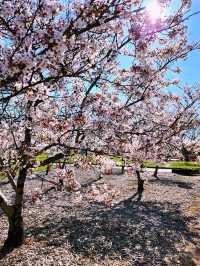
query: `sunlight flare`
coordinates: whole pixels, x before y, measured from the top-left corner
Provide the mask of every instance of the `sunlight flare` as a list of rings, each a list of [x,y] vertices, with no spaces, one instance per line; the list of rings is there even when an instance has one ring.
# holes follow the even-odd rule
[[[147,6],[147,11],[149,16],[152,21],[153,22],[159,19],[162,19],[164,15],[164,13],[163,9],[160,4],[158,0],[151,0]]]

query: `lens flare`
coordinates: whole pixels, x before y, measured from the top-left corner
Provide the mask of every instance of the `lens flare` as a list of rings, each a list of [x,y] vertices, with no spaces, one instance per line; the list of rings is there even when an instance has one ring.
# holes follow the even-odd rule
[[[163,12],[163,8],[162,8],[157,0],[150,0],[150,3],[148,4],[146,9],[148,13],[148,15],[152,21],[153,22],[159,19],[162,19],[163,15],[164,16]]]

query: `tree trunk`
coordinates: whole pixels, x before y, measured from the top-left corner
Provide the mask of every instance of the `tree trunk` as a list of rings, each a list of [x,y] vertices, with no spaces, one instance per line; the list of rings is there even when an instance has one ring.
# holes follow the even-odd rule
[[[47,176],[50,170],[50,164],[47,165],[45,176],[46,174]]]
[[[66,164],[66,160],[64,160],[62,164],[61,168],[64,169]]]
[[[22,215],[20,212],[16,211],[14,211],[14,214],[8,218],[9,226],[8,235],[6,241],[5,240],[3,249],[7,250],[10,249],[18,247],[23,244],[24,238],[24,225]]]
[[[159,169],[158,165],[156,165],[155,170],[153,175],[157,180],[158,178],[158,169]]]
[[[123,165],[122,164],[121,173],[122,174],[124,174],[125,170],[125,166]]]
[[[126,160],[122,159],[122,165],[121,170],[121,174],[124,174],[125,172],[125,161]]]
[[[12,211],[11,215],[8,216],[9,228],[8,232],[8,236],[4,244],[3,250],[9,250],[17,247],[23,244],[24,240],[24,226],[22,214],[23,210],[23,204],[24,188],[27,172],[28,167],[24,167],[19,170],[19,174],[18,176],[16,194],[15,199],[15,203],[12,207]]]
[[[137,169],[136,171],[136,175],[138,180],[138,188],[137,189],[138,193],[139,193],[143,192],[144,188],[144,181],[145,180],[141,179],[140,173]]]
[[[183,146],[181,150],[182,154],[184,158],[184,161],[190,161],[191,154],[192,153],[188,150]]]
[[[15,189],[15,202],[13,206],[9,206],[4,196],[0,192],[0,206],[7,215],[9,224],[8,235],[6,241],[4,242],[3,251],[10,250],[19,246],[23,244],[24,240],[24,226],[22,214],[23,212],[23,207],[24,187],[25,183],[28,169],[31,167],[28,156],[25,152],[27,150],[23,149],[22,148],[23,153],[21,157],[21,162],[18,175],[17,183]],[[31,143],[31,129],[26,127],[25,126],[24,142],[23,140],[21,148],[28,147],[30,147]],[[27,121],[31,121],[31,117],[29,111],[26,117]],[[32,103],[31,101],[28,101],[28,111],[30,110]],[[44,163],[45,162],[50,163],[48,160],[52,158],[49,158],[42,162]]]

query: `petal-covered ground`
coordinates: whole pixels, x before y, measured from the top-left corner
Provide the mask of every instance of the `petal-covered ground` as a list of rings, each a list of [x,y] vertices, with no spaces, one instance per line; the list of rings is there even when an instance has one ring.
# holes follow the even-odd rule
[[[90,196],[90,186],[86,187],[81,191],[70,193],[64,190],[60,191],[52,190],[36,200],[31,199],[31,195],[36,191],[40,193],[53,185],[45,183],[41,191],[41,181],[34,177],[27,179],[24,209],[24,218],[26,225],[26,239],[25,244],[0,260],[0,265],[4,266],[31,265],[58,265],[73,266],[77,265],[88,266],[127,266],[186,265],[200,265],[199,257],[200,253],[200,176],[189,177],[160,172],[159,181],[149,176],[153,175],[149,172],[143,174],[145,180],[145,191],[141,196],[136,193],[136,177],[118,174],[106,176],[102,179],[94,183],[100,190],[106,185],[108,191],[116,191],[113,201],[100,201]],[[7,233],[7,222],[4,215],[0,212],[0,245],[2,245]],[[95,177],[93,172],[89,173],[79,173],[81,183],[91,182]],[[1,184],[1,189],[9,196],[10,190],[8,185]],[[53,178],[53,172],[49,178]]]

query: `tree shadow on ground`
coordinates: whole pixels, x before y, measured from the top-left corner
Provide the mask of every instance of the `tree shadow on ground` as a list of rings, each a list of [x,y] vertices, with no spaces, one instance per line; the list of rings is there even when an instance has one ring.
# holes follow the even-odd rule
[[[160,185],[174,186],[178,186],[179,188],[188,189],[193,189],[193,183],[190,182],[178,181],[171,179],[163,179],[159,178],[159,179],[152,180],[149,182],[158,183]]]
[[[0,217],[4,215],[3,211],[0,209]]]
[[[98,203],[92,205],[76,215],[77,216],[69,216],[70,214],[63,211],[63,218],[49,220],[45,221],[41,227],[34,228],[29,228],[28,235],[33,235],[38,240],[42,240],[46,239],[47,245],[58,246],[62,246],[65,242],[70,243],[72,250],[77,254],[90,257],[99,257],[103,259],[108,256],[114,259],[119,258],[131,260],[133,265],[141,266],[142,265],[166,265],[165,260],[166,256],[170,255],[175,260],[178,255],[177,245],[182,243],[183,239],[192,242],[196,235],[189,230],[188,225],[191,219],[183,216],[179,209],[180,205],[174,205],[167,202],[163,204],[156,202],[150,202],[135,201],[135,197],[130,198],[111,208],[105,207],[105,205]]]
[[[9,184],[9,181],[5,180],[7,181],[2,181],[1,179],[0,184],[0,188],[1,188]]]

